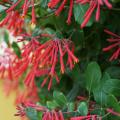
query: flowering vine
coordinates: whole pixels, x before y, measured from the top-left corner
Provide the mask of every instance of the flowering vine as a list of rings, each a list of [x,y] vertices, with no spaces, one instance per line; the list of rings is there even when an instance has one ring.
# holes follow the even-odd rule
[[[14,116],[19,116],[25,120],[27,119],[34,120],[40,119],[41,120],[99,120],[106,119],[111,120],[113,119],[118,120],[120,117],[119,92],[120,82],[118,61],[110,62],[108,61],[119,59],[120,51],[119,45],[120,36],[106,29],[102,32],[104,28],[110,28],[114,31],[119,34],[119,21],[120,17],[119,14],[119,0],[44,0],[1,0],[0,3],[0,71],[0,78],[2,82],[4,90],[7,96],[12,92],[16,94],[14,103],[17,107],[18,112]],[[113,53],[109,60],[104,62],[105,56],[101,53],[103,52],[111,51]],[[111,44],[104,48],[105,45],[106,33],[112,37],[106,40]],[[12,40],[9,35],[9,32],[16,38],[16,40]],[[7,47],[5,49],[2,45],[3,40]],[[10,30],[5,33],[3,32],[6,28]],[[95,16],[95,21],[90,19]],[[101,21],[99,17],[103,17]],[[106,12],[106,15],[103,13]],[[81,29],[78,27],[81,26]]]
[[[103,48],[103,52],[104,50],[105,52],[110,50],[114,48],[116,49],[112,56],[111,56],[109,60],[111,60],[109,61],[115,60],[119,57],[120,53],[120,47],[119,49],[120,41],[120,36],[111,32],[111,31],[105,29],[104,31],[108,34],[113,36],[112,37],[112,38],[107,39],[108,43],[109,42],[113,44],[108,46],[109,47]]]

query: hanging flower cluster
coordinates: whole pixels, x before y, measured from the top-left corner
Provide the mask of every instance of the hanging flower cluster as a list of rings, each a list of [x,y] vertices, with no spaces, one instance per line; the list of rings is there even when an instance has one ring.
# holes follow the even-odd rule
[[[89,7],[84,16],[84,20],[82,24],[81,23],[81,28],[85,27],[86,25],[89,21],[94,11],[96,10],[96,21],[99,21],[100,17],[100,10],[102,5],[103,7],[104,3],[110,10],[112,7],[112,6],[108,0],[76,0],[76,3],[85,4],[87,4],[88,2],[89,6]]]
[[[23,32],[24,22],[25,24],[25,18],[27,15],[27,13],[30,7],[32,7],[32,18],[31,22],[32,24],[36,24],[35,8],[34,7],[34,0],[25,0],[23,4],[22,0],[18,0],[16,3],[6,0],[8,1],[4,1],[11,4],[13,4],[5,11],[7,15],[6,16],[0,23],[0,25],[1,27],[6,26],[7,26],[7,27],[12,33],[13,31],[13,35],[17,36],[15,35],[18,35]],[[20,11],[22,8],[22,14]],[[19,8],[20,10],[17,9]]]
[[[32,20],[31,21],[34,25],[36,22],[35,13],[34,4],[34,0],[25,0],[23,3],[22,0],[18,0],[15,4],[14,1],[11,6],[9,6],[11,7],[6,10],[6,13],[8,13],[15,10],[17,6],[19,6],[20,4],[21,8],[19,8],[23,10],[22,11],[21,17],[23,17],[24,18],[27,14],[28,9],[31,7],[32,7],[32,13],[31,11],[32,15]]]
[[[60,70],[62,74],[65,72],[67,66],[68,67],[72,70],[74,66],[74,63],[78,63],[78,58],[74,56],[74,45],[72,41],[70,40],[64,39],[60,39],[48,34],[41,34],[40,36],[34,37],[30,36],[31,35],[24,34],[23,36],[27,38],[28,36],[29,38],[31,37],[31,41],[25,45],[24,46],[22,49],[22,55],[21,53],[22,59],[18,61],[17,66],[18,64],[15,74],[15,76],[19,78],[20,77],[21,77],[23,73],[28,69],[28,71],[28,73],[24,81],[27,86],[31,87],[35,85],[34,80],[36,76],[46,76],[41,85],[43,87],[47,82],[49,78],[48,90],[50,90],[52,83],[53,78],[55,78],[58,84],[59,82],[59,78],[58,78],[56,70],[57,70],[57,65],[60,64]],[[46,42],[42,44],[41,44],[36,40],[41,37],[44,38],[48,37],[46,38],[50,39]],[[67,57],[67,60],[64,59]],[[21,41],[23,41],[24,37]]]
[[[111,43],[112,43],[112,44],[105,48],[103,48],[103,51],[106,51],[104,52],[112,50],[114,47],[115,50],[113,54],[110,58],[109,60],[112,61],[112,60],[116,60],[120,55],[120,36],[116,34],[115,34],[108,30],[104,30],[106,33],[112,36],[113,37],[106,40]]]
[[[65,5],[67,4],[68,0],[63,0],[62,3],[61,2],[60,0],[52,0],[48,3],[48,7],[52,9],[53,8],[54,8],[60,3],[62,4],[60,6],[59,7],[55,12],[55,13],[57,16],[61,14],[60,13],[64,10]],[[71,23],[72,12],[74,3],[74,0],[70,0],[69,3],[70,1],[70,6],[67,20],[66,22],[69,24]]]
[[[18,68],[19,65],[20,67],[21,62],[17,55],[13,52],[11,48],[6,48],[4,44],[1,44],[0,49],[1,49],[0,56],[0,79],[4,80],[3,81],[3,89],[5,92],[6,96],[7,96],[12,92],[14,91],[16,93],[16,97],[15,104],[20,104],[18,103],[24,102],[24,103],[28,101],[30,102],[32,102],[30,101],[35,102],[39,101],[38,92],[38,90],[36,86],[33,86],[32,89],[27,87],[25,89],[23,85],[21,91],[21,86],[18,84],[20,84],[20,80],[15,74]]]
[[[11,33],[12,31],[14,36],[15,36],[19,34],[23,31],[24,21],[24,20],[21,16],[19,12],[16,10],[17,11],[12,11],[8,12],[7,16],[5,18],[0,24],[0,25],[2,28],[5,24],[7,27],[7,29],[11,31]]]
[[[103,7],[104,3],[110,10],[112,7],[112,6],[108,0],[70,0],[69,9],[67,21],[68,25],[69,24],[71,23],[72,13],[74,2],[78,4],[83,4],[81,5],[88,4],[89,4],[89,8],[88,9],[83,17],[84,17],[84,20],[82,24],[81,23],[81,28],[85,27],[86,25],[89,21],[94,11],[97,9],[96,14],[96,21],[99,21],[100,17],[100,9],[102,5]],[[51,8],[55,8],[60,2],[62,4],[60,5],[55,12],[56,15],[58,15],[62,12],[65,7],[65,5],[66,5],[68,1],[67,0],[63,0],[62,3],[61,2],[60,0],[52,0],[48,3],[48,7]]]

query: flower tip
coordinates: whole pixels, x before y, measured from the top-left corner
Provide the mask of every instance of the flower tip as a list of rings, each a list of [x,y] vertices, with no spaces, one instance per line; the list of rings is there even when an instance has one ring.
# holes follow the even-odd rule
[[[83,29],[85,26],[84,27],[81,23],[80,29]]]
[[[64,74],[65,73],[64,70],[61,70],[61,73]]]
[[[66,22],[69,26],[71,24],[71,20],[67,20]]]
[[[34,29],[36,26],[37,25],[33,22],[31,22],[31,27],[30,25],[31,29]]]
[[[104,52],[109,50],[107,49],[109,48],[103,48],[102,51],[104,51]]]
[[[48,3],[47,7],[48,5],[48,8],[51,8],[51,3]]]
[[[58,16],[59,16],[59,14],[56,10],[55,15]]]
[[[75,63],[78,63],[79,61],[80,60],[76,58]]]
[[[108,6],[109,9],[112,9],[112,5],[110,3]]]

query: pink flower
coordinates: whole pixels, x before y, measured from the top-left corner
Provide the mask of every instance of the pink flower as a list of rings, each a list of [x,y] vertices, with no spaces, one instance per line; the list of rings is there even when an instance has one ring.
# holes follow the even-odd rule
[[[108,42],[112,43],[112,44],[105,48],[103,48],[103,51],[108,51],[113,49],[114,47],[115,51],[112,56],[111,56],[109,60],[111,61],[117,59],[119,57],[120,53],[120,46],[119,48],[120,42],[120,36],[111,32],[110,31],[105,29],[104,31],[108,34],[113,36],[112,37],[112,38],[107,39]]]
[[[55,12],[56,15],[58,16],[63,10],[68,1],[69,0],[63,0],[62,3],[61,2],[61,0],[50,0],[49,4],[48,2],[48,7],[51,8],[55,8],[60,2],[62,4],[59,6],[59,7]],[[70,0],[70,6],[68,14],[68,17],[66,22],[69,24],[71,23],[71,20],[73,7],[74,2],[73,4],[74,0]]]
[[[14,80],[14,60],[19,58],[17,56],[16,54],[15,56],[15,52],[14,54],[10,48],[1,48],[1,52],[3,49],[3,52],[0,56],[0,78],[5,79],[12,80],[10,81]]]
[[[112,7],[112,6],[108,0],[76,0],[76,3],[85,4],[87,4],[88,2],[89,6],[89,7],[84,16],[84,20],[82,24],[81,23],[81,28],[85,27],[86,25],[89,21],[94,11],[96,10],[96,21],[99,21],[100,17],[100,9],[102,5],[103,7],[104,3],[110,10]]]

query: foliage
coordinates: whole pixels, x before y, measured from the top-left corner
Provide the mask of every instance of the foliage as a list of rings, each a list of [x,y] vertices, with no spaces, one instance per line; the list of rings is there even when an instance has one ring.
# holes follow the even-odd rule
[[[0,27],[5,29],[3,32],[3,40],[0,41],[0,45],[2,52],[0,52],[0,78],[3,80],[5,91],[8,95],[13,89],[17,94],[15,102],[17,106],[18,112],[16,115],[21,117],[25,116],[32,120],[68,120],[82,120],[86,119],[105,120],[120,120],[120,107],[119,100],[120,96],[119,92],[120,86],[120,69],[119,65],[120,51],[120,21],[120,0],[60,0],[0,0]],[[17,39],[11,41],[9,32]]]

